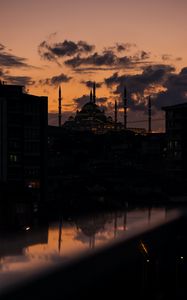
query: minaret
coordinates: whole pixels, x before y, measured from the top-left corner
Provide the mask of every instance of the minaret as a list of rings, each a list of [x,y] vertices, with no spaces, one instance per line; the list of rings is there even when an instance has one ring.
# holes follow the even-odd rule
[[[62,216],[59,223],[59,233],[58,244],[58,248],[59,254],[61,250],[62,236]]]
[[[151,96],[149,96],[148,101],[148,133],[151,133],[152,131],[152,107],[151,100]]]
[[[58,101],[59,107],[58,105],[59,112],[58,117],[59,123],[59,127],[61,127],[62,123],[61,125],[62,114],[62,110],[61,103],[62,99],[61,94],[61,86],[59,86],[59,96]]]
[[[93,86],[93,102],[95,105],[96,101],[96,84],[94,81]]]
[[[124,129],[127,129],[127,91],[125,86],[124,89],[123,99],[124,113]]]
[[[90,103],[94,102],[93,101],[93,94],[91,89],[90,94]]]
[[[118,115],[117,116],[118,112],[117,102],[115,99],[115,129],[117,127]]]

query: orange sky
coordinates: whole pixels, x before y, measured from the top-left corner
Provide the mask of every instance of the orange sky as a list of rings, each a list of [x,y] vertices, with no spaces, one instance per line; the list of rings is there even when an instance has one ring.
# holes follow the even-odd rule
[[[187,0],[143,0],[139,1],[131,0],[117,0],[113,1],[103,0],[96,0],[92,2],[87,0],[44,0],[35,0],[31,1],[25,0],[1,0],[0,41],[4,48],[0,47],[0,74],[2,79],[11,83],[14,77],[29,76],[30,84],[26,86],[30,93],[49,96],[49,112],[57,112],[58,85],[41,84],[41,80],[45,80],[63,74],[72,78],[67,82],[62,82],[63,100],[63,111],[69,111],[76,110],[76,105],[73,99],[89,93],[89,89],[80,82],[90,80],[100,82],[118,72],[118,76],[142,73],[142,68],[147,65],[162,64],[173,66],[177,69],[171,72],[178,74],[182,68],[187,67],[187,59],[186,55],[187,43],[186,37],[187,25],[186,17],[187,9]],[[103,56],[103,51],[117,44],[131,44],[129,48],[122,52],[114,52],[117,58],[126,56],[131,59],[141,51],[145,51],[148,55],[147,59],[140,62],[137,69],[137,63],[129,68],[123,65],[112,69],[106,64],[99,65],[105,70],[94,69],[83,73],[63,63],[76,56],[87,57],[96,52]],[[80,40],[95,46],[92,52],[87,53],[77,52],[70,56],[57,57],[51,61],[42,58],[38,51],[38,46],[45,40],[48,46],[54,47],[55,44],[62,44],[65,40],[72,41],[77,44]],[[116,96],[120,101],[120,94],[112,94],[116,88],[115,84],[110,88],[103,84],[97,92],[97,97],[108,97],[108,102],[112,102]],[[16,58],[25,58],[25,65],[19,66],[8,61],[11,54]],[[145,118],[141,109],[137,111],[131,111],[130,118]],[[92,64],[83,65],[79,67],[93,68]],[[154,128],[157,130],[163,126],[157,123]],[[1,57],[1,54],[6,54],[6,59]]]

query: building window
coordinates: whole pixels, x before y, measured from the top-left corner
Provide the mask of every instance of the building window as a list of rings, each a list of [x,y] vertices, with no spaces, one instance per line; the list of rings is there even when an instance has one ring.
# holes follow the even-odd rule
[[[39,189],[40,187],[40,181],[37,180],[33,181],[35,180],[28,182],[26,182],[26,186],[30,189]]]
[[[15,162],[13,163],[18,162],[18,156],[14,154],[10,154],[9,157],[9,161],[11,162]]]

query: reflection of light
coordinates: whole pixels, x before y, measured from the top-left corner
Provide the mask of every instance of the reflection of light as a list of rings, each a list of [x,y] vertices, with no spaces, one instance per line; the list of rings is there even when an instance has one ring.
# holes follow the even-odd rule
[[[147,260],[148,264],[150,261],[148,258]]]
[[[148,254],[148,252],[147,248],[143,242],[141,240],[141,246],[145,253]]]
[[[26,227],[25,229],[26,231],[30,230],[30,227]]]
[[[180,257],[182,261],[184,258],[183,256]]]

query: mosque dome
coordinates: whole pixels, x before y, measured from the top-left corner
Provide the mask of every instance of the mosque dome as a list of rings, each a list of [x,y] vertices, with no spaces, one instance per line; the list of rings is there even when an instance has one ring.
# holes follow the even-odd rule
[[[72,116],[71,115],[68,119],[68,121],[72,122],[73,120],[74,122],[74,117]]]
[[[86,103],[83,107],[82,106],[81,113],[101,113],[101,111],[98,105],[92,102],[90,102]]]
[[[64,123],[64,127],[79,131],[90,130],[94,132],[100,133],[105,131],[106,130],[112,129],[112,131],[115,127],[114,121],[113,121],[112,117],[108,117],[105,115],[105,111],[100,106],[96,104],[96,85],[94,81],[93,86],[93,88],[90,93],[90,101],[83,105],[81,109],[77,111],[74,118],[70,117],[69,120]]]

